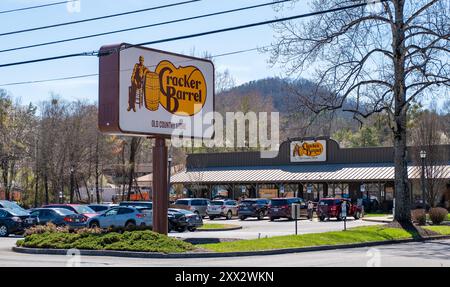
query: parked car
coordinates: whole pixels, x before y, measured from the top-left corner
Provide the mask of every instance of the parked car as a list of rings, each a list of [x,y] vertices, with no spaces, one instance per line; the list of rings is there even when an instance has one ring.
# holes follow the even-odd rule
[[[171,208],[170,207],[169,212],[177,212],[181,213],[186,217],[187,225],[187,229],[192,232],[196,230],[198,228],[202,226],[203,226],[203,221],[200,215],[197,214],[187,210],[181,209],[177,209]]]
[[[365,194],[363,197],[362,203],[365,211],[376,211],[380,209],[381,207],[377,197],[375,196],[371,196],[367,197]]]
[[[104,229],[109,228],[123,228],[128,229],[137,226],[148,227],[152,227],[152,212],[149,208],[143,207],[121,206],[117,207],[113,207],[104,212],[93,217],[88,219],[87,225],[91,228],[100,228]]]
[[[88,207],[95,211],[97,213],[101,213],[111,208],[112,207],[117,206],[119,205],[111,204],[89,204]]]
[[[83,215],[89,218],[93,217],[97,215],[97,213],[86,205],[74,204],[48,204],[50,205],[45,205],[41,207],[44,208],[62,208],[67,209],[74,212],[74,213]]]
[[[238,206],[238,215],[240,219],[240,220],[244,220],[249,217],[257,217],[259,221],[260,220],[265,219],[263,218],[267,216],[270,202],[270,200],[266,199],[243,199]]]
[[[181,211],[176,211],[172,208],[168,210],[168,230],[169,232],[174,230],[179,232],[183,232],[187,230],[189,224],[187,218],[184,213],[180,212]],[[200,217],[197,213],[193,213],[199,216]]]
[[[207,214],[207,208],[209,203],[209,199],[199,198],[187,198],[183,199],[177,199],[174,205],[173,208],[189,210],[200,215],[203,219]]]
[[[31,210],[30,217],[36,220],[36,223],[40,225],[45,225],[48,223],[52,223],[58,226],[67,226],[71,229],[74,229],[86,227],[86,223],[88,218],[84,215],[78,214],[68,209],[62,208],[39,208]]]
[[[19,234],[23,232],[26,227],[32,226],[35,222],[29,217],[29,213],[22,211],[18,209],[0,208],[0,237],[5,237],[11,234]]]
[[[126,206],[137,207],[141,207],[150,208],[148,209],[152,210],[153,205],[151,201],[124,201],[119,203],[119,206]]]
[[[237,201],[233,200],[225,199],[221,199],[219,200],[215,200],[211,201],[207,208],[207,213],[209,217],[209,219],[213,220],[218,217],[226,217],[226,219],[230,220],[233,216],[237,216],[238,214],[238,205]]]
[[[273,198],[270,203],[268,214],[270,221],[274,221],[276,219],[282,218],[286,218],[290,220],[294,219],[294,215],[292,209],[292,204],[296,203],[300,205],[300,216],[303,217],[309,218],[307,210],[307,205],[302,198]]]
[[[15,209],[22,211],[22,212],[29,213],[28,211],[27,211],[16,203],[12,201],[2,200],[0,200],[0,208]]]
[[[327,218],[337,218],[337,220],[342,220],[341,211],[341,206],[344,201],[347,205],[347,217],[353,217],[357,220],[363,216],[363,212],[362,208],[356,205],[351,203],[349,199],[328,198],[320,199],[317,210],[317,215],[320,221],[324,221]]]

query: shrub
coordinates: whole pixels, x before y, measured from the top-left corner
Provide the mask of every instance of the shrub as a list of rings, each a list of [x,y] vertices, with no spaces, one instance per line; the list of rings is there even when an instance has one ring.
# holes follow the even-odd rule
[[[424,209],[416,209],[411,211],[412,221],[420,225],[425,225],[426,223],[426,213]]]
[[[47,223],[46,225],[39,225],[29,228],[25,231],[24,235],[27,236],[35,234],[52,233],[58,232],[63,233],[69,233],[69,231],[68,227],[58,227],[55,225],[51,223]]]
[[[31,248],[71,249],[106,250],[138,251],[147,252],[153,252],[172,253],[185,252],[196,249],[192,244],[170,237],[152,232],[147,230],[143,231],[138,231],[119,233],[106,233],[93,230],[79,230],[75,233],[57,232],[48,232],[38,233],[26,236],[24,240],[19,240],[16,244],[19,246]]]
[[[448,212],[445,208],[438,207],[436,208],[431,208],[429,212],[429,214],[430,218],[434,225],[438,225],[440,224],[447,218]]]

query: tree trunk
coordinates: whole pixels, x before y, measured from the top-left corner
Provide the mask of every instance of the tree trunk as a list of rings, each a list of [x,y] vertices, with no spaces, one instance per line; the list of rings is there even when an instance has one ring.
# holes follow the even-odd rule
[[[45,197],[45,204],[48,205],[49,203],[49,192],[48,181],[48,177],[46,173],[44,176],[44,181]]]
[[[97,134],[96,143],[95,162],[95,182],[96,196],[96,200],[97,204],[100,204],[101,202],[100,198],[99,183],[99,176],[100,178],[99,169],[99,145],[98,132]]]
[[[130,167],[128,181],[128,186],[127,201],[130,201],[131,199],[131,194],[133,183],[135,168],[135,159],[137,148],[139,143],[137,142],[139,141],[137,138],[133,137],[130,146],[130,152],[129,165]]]
[[[37,208],[38,206],[38,200],[39,184],[39,175],[40,174],[36,173],[35,183],[35,187],[34,202],[34,207]]]
[[[74,183],[75,185],[74,178],[74,171],[71,170],[70,173],[70,197],[69,197],[71,205],[74,201]]]
[[[394,1],[395,9],[395,25],[392,27],[393,31],[393,43],[394,83],[395,110],[394,113],[394,153],[395,177],[395,220],[401,223],[407,224],[411,222],[410,203],[410,195],[408,183],[407,156],[407,135],[406,131],[407,117],[407,111],[405,73],[405,58],[406,50],[405,45],[404,0]]]

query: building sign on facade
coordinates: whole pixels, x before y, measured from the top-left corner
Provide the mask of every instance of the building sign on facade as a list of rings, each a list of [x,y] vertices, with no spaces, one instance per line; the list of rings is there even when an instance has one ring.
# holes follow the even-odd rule
[[[321,162],[326,161],[326,140],[318,140],[316,141],[313,140],[309,141],[292,141],[290,145],[290,158],[291,162]]]
[[[124,45],[118,45],[118,52],[100,57],[99,126],[101,131],[113,134],[150,135],[171,136],[177,129],[177,134],[185,137],[206,138],[213,138],[213,119],[204,122],[204,115],[214,111],[214,67],[211,61],[141,47],[124,48]],[[111,46],[102,47],[100,51],[111,50]]]

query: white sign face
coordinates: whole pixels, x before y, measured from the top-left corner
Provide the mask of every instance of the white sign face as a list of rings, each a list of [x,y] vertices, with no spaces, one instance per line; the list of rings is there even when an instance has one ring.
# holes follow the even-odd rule
[[[362,184],[360,187],[360,191],[363,192],[367,191],[366,190],[366,188],[365,184]]]
[[[112,124],[107,120],[106,125],[117,126],[118,133],[140,135],[156,135],[169,136],[173,135],[190,138],[200,138],[209,139],[213,137],[214,131],[213,117],[214,107],[214,67],[211,61],[140,47],[123,48],[119,53],[118,60],[119,73],[118,78],[118,124]],[[105,83],[114,81],[114,77],[108,78],[106,67],[104,73]],[[107,126],[103,129],[114,131],[114,127]],[[113,97],[106,94],[105,98],[109,99]],[[102,84],[100,95],[102,99]]]
[[[307,193],[312,193],[313,188],[312,185],[308,185],[307,188]]]
[[[321,162],[326,161],[326,140],[318,140],[316,141],[295,141],[291,142],[290,151],[290,158],[291,162]]]

